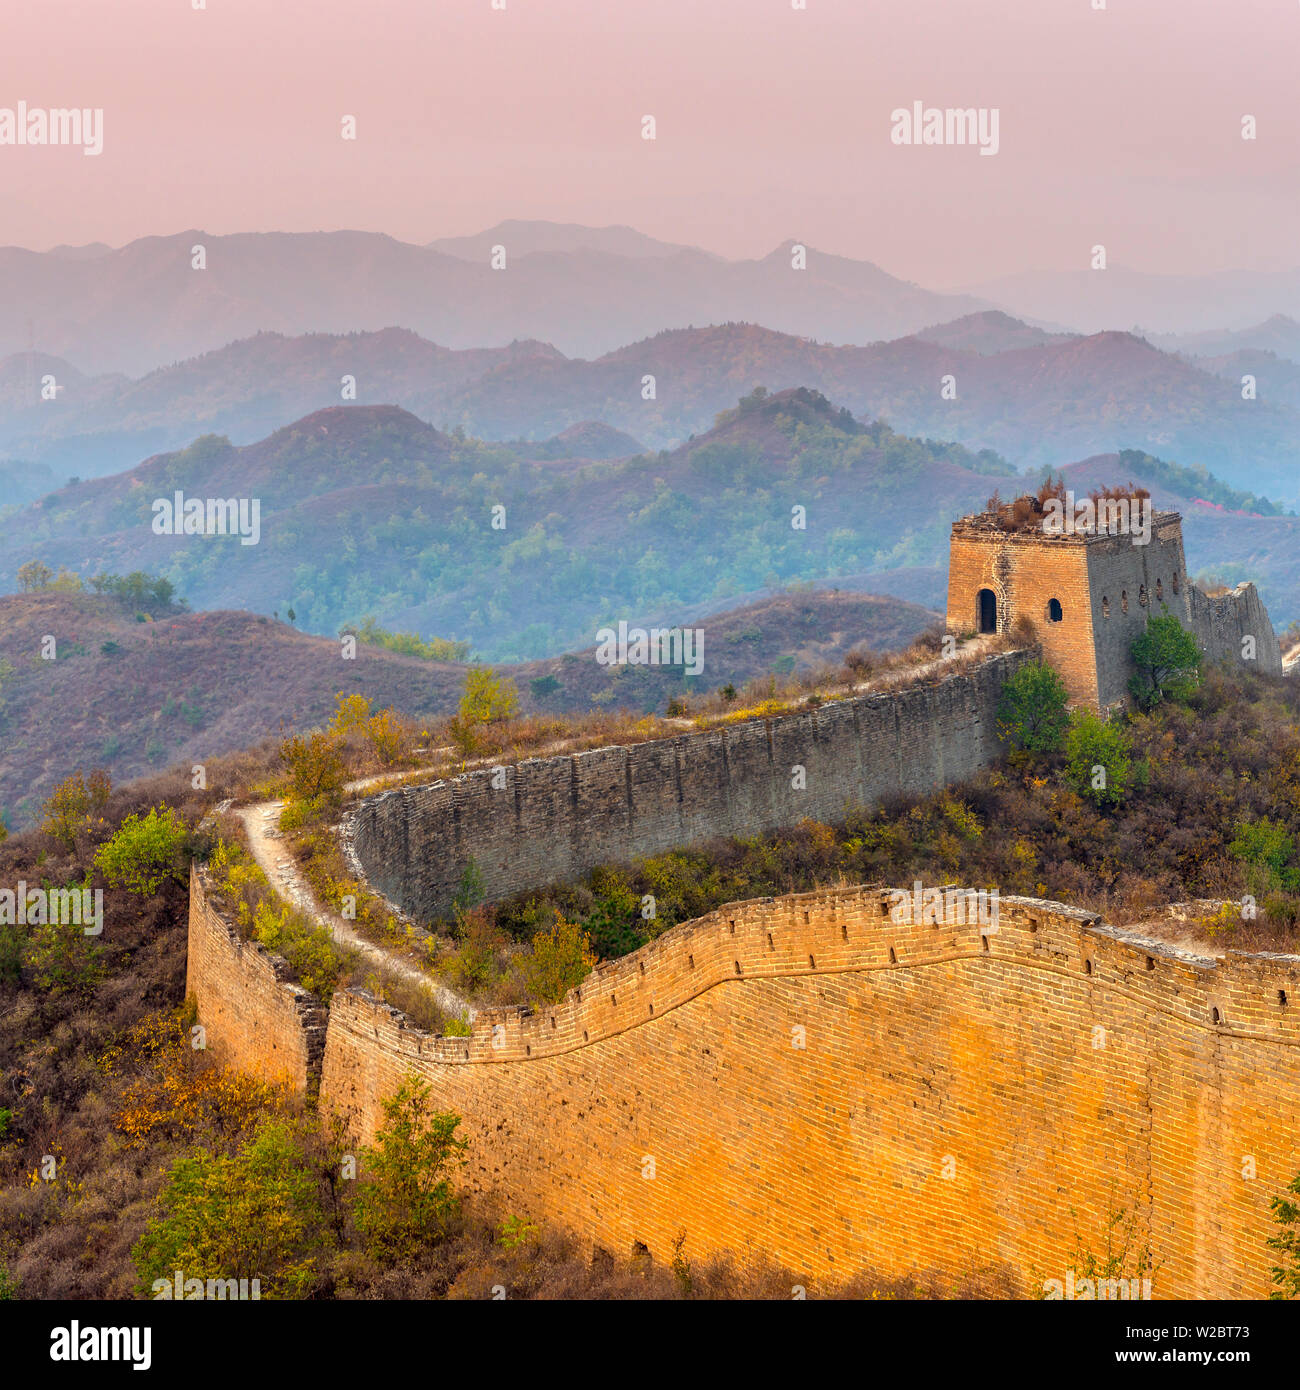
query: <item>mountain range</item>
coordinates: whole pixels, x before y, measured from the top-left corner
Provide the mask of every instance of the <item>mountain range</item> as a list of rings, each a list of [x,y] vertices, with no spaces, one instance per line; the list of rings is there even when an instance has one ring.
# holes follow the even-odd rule
[[[569,358],[548,343],[525,339],[495,349],[451,349],[399,328],[343,335],[262,333],[134,380],[117,375],[87,377],[57,359],[19,354],[0,361],[0,452],[41,462],[62,479],[94,477],[126,468],[154,453],[181,448],[201,433],[223,434],[239,445],[255,442],[286,422],[338,402],[348,379],[359,403],[399,405],[449,431],[458,427],[481,438],[531,443],[534,458],[597,457],[672,447],[710,428],[716,415],[759,383],[772,391],[808,385],[864,418],[885,420],[901,433],[950,439],[1004,456],[1009,472],[1063,465],[1080,457],[1134,447],[1207,469],[1249,491],[1295,500],[1300,493],[1292,462],[1300,428],[1300,366],[1263,350],[1239,348],[1221,357],[1195,357],[1165,350],[1127,333],[1051,334],[996,311],[979,311],[902,338],[864,346],[835,346],[742,323],[667,331],[590,360]],[[63,384],[56,400],[27,404],[28,384],[48,372]],[[594,428],[594,421],[626,437],[622,443],[584,444],[566,431]],[[1257,399],[1242,399],[1241,376],[1257,377]]]
[[[655,246],[629,229],[539,229],[536,224],[504,224],[478,236],[421,246],[366,232],[212,234],[198,230],[136,240],[118,249],[42,252],[0,247],[0,358],[33,347],[93,375],[117,372],[135,376],[263,331],[346,333],[399,325],[451,348],[485,347],[536,337],[552,343],[564,354],[592,357],[667,328],[733,320],[757,321],[790,333],[853,343],[895,337],[985,306],[968,296],[938,294],[890,275],[873,264],[806,249],[806,269],[794,269],[791,242],[760,259],[729,261],[695,248]],[[495,270],[489,258],[492,246],[504,247],[504,267]]]

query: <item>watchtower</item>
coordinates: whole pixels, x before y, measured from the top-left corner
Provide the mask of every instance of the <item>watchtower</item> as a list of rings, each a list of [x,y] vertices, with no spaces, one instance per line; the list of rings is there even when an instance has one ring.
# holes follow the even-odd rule
[[[954,632],[1009,632],[1018,628],[1041,644],[1045,658],[1062,675],[1072,704],[1104,708],[1123,701],[1132,670],[1130,644],[1144,630],[1148,615],[1168,610],[1186,627],[1193,628],[1179,513],[1146,511],[1142,528],[1079,529],[1069,515],[1063,524],[1035,509],[1010,506],[954,521],[951,533],[947,625]]]

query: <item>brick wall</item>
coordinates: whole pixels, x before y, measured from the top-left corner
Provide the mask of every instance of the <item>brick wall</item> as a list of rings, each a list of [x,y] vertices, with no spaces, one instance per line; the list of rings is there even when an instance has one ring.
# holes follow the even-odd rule
[[[288,964],[258,944],[243,940],[216,900],[210,897],[210,879],[196,866],[191,869],[187,965],[187,995],[195,999],[209,1050],[223,1063],[276,1080],[287,1079],[296,1091],[305,1091],[311,1081],[318,1080],[325,1037],[326,1011],[316,997],[291,981]]]
[[[864,1266],[899,1275],[932,1268],[957,1276],[975,1262],[1062,1279],[1076,1230],[1097,1251],[1107,1210],[1130,1206],[1159,1263],[1152,1291],[1158,1297],[1264,1297],[1268,1290],[1268,1202],[1300,1168],[1300,1135],[1283,1118],[1300,1112],[1300,956],[1236,956],[1219,964],[1112,930],[1085,913],[1028,899],[1003,900],[998,930],[894,924],[881,891],[853,888],[734,905],[674,929],[634,955],[601,968],[555,1008],[482,1014],[469,1038],[434,1038],[362,993],[340,992],[330,1012],[321,1099],[346,1113],[357,1135],[373,1134],[381,1102],[410,1070],[428,1079],[438,1104],[461,1114],[471,1145],[467,1187],[496,1195],[506,1211],[556,1223],[593,1245],[624,1254],[638,1240],[663,1260],[684,1228],[688,1255],[766,1253],[816,1281],[843,1279]]]
[[[429,919],[446,914],[471,857],[483,876],[488,900],[573,877],[601,863],[622,862],[726,835],[750,835],[792,824],[806,816],[835,822],[852,806],[871,805],[892,791],[925,791],[963,780],[997,759],[996,706],[1002,683],[1032,654],[1016,651],[991,657],[969,673],[892,692],[829,703],[817,709],[639,745],[599,749],[566,757],[528,760],[506,768],[499,789],[490,770],[381,794],[364,802],[345,822],[344,841],[358,873],[413,917]],[[806,787],[797,791],[791,783],[796,766],[805,769]]]
[[[1210,597],[1194,587],[1190,590],[1192,626],[1208,664],[1225,663],[1272,675],[1282,675],[1282,655],[1279,642],[1254,584],[1246,581],[1227,594]],[[1255,638],[1255,658],[1243,659],[1243,639],[1248,636]]]

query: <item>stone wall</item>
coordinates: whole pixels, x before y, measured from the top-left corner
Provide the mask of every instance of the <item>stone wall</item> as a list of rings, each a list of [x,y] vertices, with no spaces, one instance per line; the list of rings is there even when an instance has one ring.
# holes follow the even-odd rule
[[[613,747],[519,764],[383,793],[364,802],[346,821],[343,840],[357,872],[408,914],[427,920],[446,915],[471,858],[482,875],[488,900],[574,877],[602,863],[621,862],[725,836],[757,835],[807,818],[836,822],[850,807],[873,804],[894,791],[923,792],[960,781],[997,759],[996,706],[1003,681],[1034,654],[1015,651],[990,657],[966,673],[890,692],[831,702],[817,709],[626,747]],[[795,789],[801,768],[804,787]]]
[[[434,1038],[362,993],[340,992],[330,1011],[321,1100],[345,1113],[358,1137],[373,1134],[383,1101],[411,1071],[428,1080],[438,1105],[459,1113],[471,1144],[465,1182],[512,1213],[560,1225],[588,1244],[625,1255],[637,1241],[663,1260],[684,1228],[691,1259],[729,1250],[741,1260],[768,1254],[817,1287],[867,1268],[901,1276],[929,1268],[957,1277],[975,1264],[1062,1280],[1076,1233],[1099,1252],[1108,1212],[1121,1205],[1137,1212],[1137,1244],[1149,1243],[1157,1261],[1154,1298],[1265,1297],[1269,1288],[1269,1202],[1300,1169],[1300,1135],[1288,1120],[1300,1111],[1300,956],[1230,956],[1219,963],[1111,929],[1086,913],[1029,899],[1003,899],[997,928],[896,924],[882,890],[851,888],[733,905],[674,929],[631,956],[600,968],[556,1007],[481,1015],[468,1038]]]
[[[243,939],[217,900],[210,896],[211,882],[197,865],[191,869],[187,964],[187,995],[195,1000],[209,1050],[223,1063],[279,1081],[285,1080],[300,1093],[319,1080],[326,1028],[326,1011],[319,999],[292,981],[287,963],[258,944]]]
[[[1191,624],[1208,664],[1226,663],[1272,675],[1282,675],[1282,655],[1279,642],[1254,583],[1244,582],[1226,594],[1210,597],[1193,586],[1190,591],[1191,603]],[[1255,658],[1244,657],[1246,637],[1254,638]]]

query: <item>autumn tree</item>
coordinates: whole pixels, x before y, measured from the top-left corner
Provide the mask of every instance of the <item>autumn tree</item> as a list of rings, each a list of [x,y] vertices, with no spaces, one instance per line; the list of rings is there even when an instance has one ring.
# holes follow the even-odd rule
[[[533,939],[531,952],[524,960],[524,976],[530,996],[544,1003],[558,1003],[570,989],[579,985],[597,963],[588,934],[581,925],[558,916],[551,927],[536,934]]]
[[[70,853],[75,852],[77,835],[103,823],[100,815],[107,802],[112,787],[106,771],[96,770],[87,777],[80,771],[71,774],[61,782],[43,806],[41,828],[59,842]]]
[[[50,567],[39,561],[34,560],[25,563],[17,569],[17,576],[21,590],[25,592],[43,591],[49,588],[54,578],[54,573]]]
[[[318,730],[306,735],[292,735],[282,743],[278,754],[290,773],[292,799],[314,809],[341,803],[346,777],[346,770],[340,738],[335,732]]]
[[[508,720],[518,712],[518,691],[513,679],[497,677],[492,668],[476,668],[467,672],[465,688],[460,701],[457,715],[451,722],[451,735],[464,756],[469,756],[479,744],[480,733],[486,726]]]

